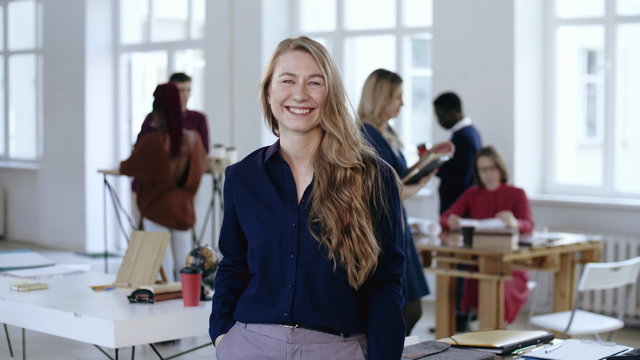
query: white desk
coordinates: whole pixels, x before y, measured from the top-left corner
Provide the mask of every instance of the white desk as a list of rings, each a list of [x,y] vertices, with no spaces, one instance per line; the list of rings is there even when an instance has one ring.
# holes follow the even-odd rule
[[[42,281],[49,284],[49,290],[23,292],[11,291],[9,284],[14,278],[0,275],[0,322],[27,329],[91,344],[115,349],[201,335],[208,333],[208,321],[211,308],[211,302],[203,302],[197,307],[184,307],[181,299],[169,300],[151,304],[130,304],[126,296],[131,290],[119,289],[103,292],[94,292],[89,286],[111,284],[115,279],[114,275],[95,273],[85,273]]]

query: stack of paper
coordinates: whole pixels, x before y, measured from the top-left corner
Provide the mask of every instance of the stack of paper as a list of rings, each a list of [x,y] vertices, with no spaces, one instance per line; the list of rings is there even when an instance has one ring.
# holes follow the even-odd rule
[[[38,253],[28,249],[20,249],[16,250],[4,251],[0,252],[0,271],[5,271],[9,270],[33,268],[54,265],[54,262]]]
[[[55,264],[57,265],[23,269],[9,270],[2,273],[4,275],[12,276],[21,278],[38,279],[45,279],[74,274],[87,272],[91,269],[89,264]]]
[[[599,342],[591,340],[570,339],[551,345],[546,345],[538,348],[530,352],[523,354],[523,358],[528,359],[566,360],[580,359],[581,360],[599,360],[629,350],[629,347],[606,342]]]
[[[463,227],[470,226],[475,228],[475,232],[500,232],[509,231],[509,229],[505,223],[499,218],[479,219],[461,218],[459,221],[460,226]]]

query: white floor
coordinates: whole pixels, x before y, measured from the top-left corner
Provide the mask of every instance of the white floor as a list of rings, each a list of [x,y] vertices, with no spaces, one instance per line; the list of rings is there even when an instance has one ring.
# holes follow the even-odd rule
[[[91,345],[73,341],[32,331],[26,331],[26,358],[31,360],[108,359],[98,349]],[[59,263],[85,263],[90,265],[94,271],[104,271],[104,259],[97,259],[66,252],[46,250],[15,242],[0,239],[0,251],[30,247]],[[421,341],[433,339],[433,334],[428,331],[434,326],[434,304],[430,301],[423,301],[423,316],[412,331],[412,335],[418,336]],[[209,342],[208,336],[204,335],[196,338],[183,339],[175,344],[162,345],[156,347],[163,357],[168,357],[202,344]],[[618,343],[635,347],[640,347],[640,328],[626,328],[616,333],[613,340]],[[15,359],[22,359],[21,329],[12,326],[8,326]],[[209,346],[177,358],[186,360],[215,359],[215,348]],[[149,346],[135,348],[135,359],[143,360],[159,359]],[[11,359],[7,343],[4,334],[4,330],[0,326],[0,359]],[[115,274],[120,263],[119,259],[109,258],[109,272]],[[525,319],[523,315],[508,327],[515,329],[524,329]],[[119,352],[119,359],[131,359],[131,349],[124,349]],[[110,355],[115,358],[114,349],[105,349]]]

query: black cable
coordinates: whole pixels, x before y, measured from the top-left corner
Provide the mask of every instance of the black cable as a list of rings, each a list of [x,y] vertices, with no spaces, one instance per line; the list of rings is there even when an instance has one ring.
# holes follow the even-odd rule
[[[112,201],[114,209],[116,219],[120,229],[128,244],[130,239],[128,234],[124,228],[122,221],[120,217],[120,211],[122,211],[126,216],[132,229],[132,232],[136,228],[134,223],[131,218],[125,210],[120,201],[115,191],[109,183],[105,181],[106,186],[109,191]]]

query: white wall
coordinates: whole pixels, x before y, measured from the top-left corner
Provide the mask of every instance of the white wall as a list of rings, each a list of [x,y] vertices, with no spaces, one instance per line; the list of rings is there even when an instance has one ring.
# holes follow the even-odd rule
[[[205,51],[207,64],[206,85],[206,100],[205,108],[211,124],[210,130],[212,142],[237,147],[240,159],[262,144],[262,135],[265,130],[264,123],[257,103],[258,87],[263,65],[263,33],[262,0],[250,0],[240,1],[226,0],[207,3],[207,38]]]
[[[463,102],[463,108],[466,115],[471,117],[481,132],[484,144],[492,144],[503,151],[509,165],[513,165],[514,103],[514,24],[513,13],[514,5],[512,0],[475,1],[471,0],[434,0],[433,47],[433,96],[445,91],[453,91],[459,94]],[[435,122],[434,141],[449,138]]]
[[[114,13],[114,3],[110,0],[91,0],[86,2],[85,43],[85,75],[83,80],[85,84],[84,99],[86,104],[84,121],[85,125],[84,146],[85,150],[84,165],[85,206],[84,219],[86,225],[85,238],[80,241],[88,252],[97,252],[104,251],[103,185],[101,176],[97,173],[97,169],[112,168],[116,160],[116,137],[114,100],[115,96],[114,85],[115,63],[113,57],[114,34],[112,17]],[[114,244],[116,231],[109,231],[109,243]],[[114,225],[113,220],[107,223]]]

